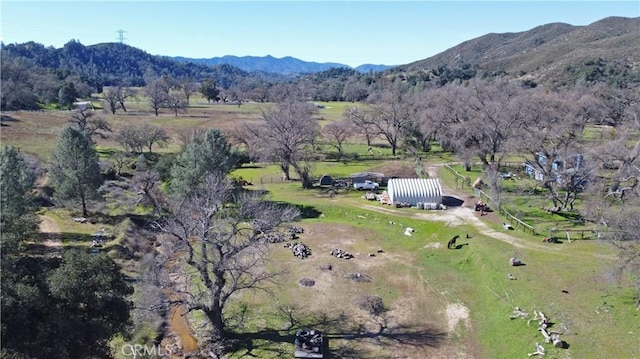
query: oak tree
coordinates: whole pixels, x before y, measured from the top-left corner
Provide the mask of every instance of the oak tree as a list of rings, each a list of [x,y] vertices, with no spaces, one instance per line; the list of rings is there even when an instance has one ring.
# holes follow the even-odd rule
[[[176,253],[185,253],[179,257],[194,270],[194,277],[200,285],[190,286],[183,301],[189,311],[201,310],[204,314],[210,329],[209,337],[213,343],[218,342],[227,336],[226,327],[225,308],[232,300],[234,294],[244,290],[256,290],[276,275],[266,270],[265,262],[267,249],[264,235],[277,230],[283,223],[293,220],[300,214],[295,207],[285,207],[263,201],[256,192],[235,192],[229,180],[215,174],[209,174],[185,197],[177,198],[170,202],[169,215],[155,223],[158,229],[172,236]]]
[[[263,123],[256,126],[253,132],[256,137],[252,138],[260,148],[262,159],[280,164],[284,180],[290,180],[290,168],[292,167],[301,180],[303,188],[309,188],[313,186],[310,170],[310,161],[314,155],[314,143],[320,131],[317,121],[313,117],[316,110],[314,106],[305,102],[293,101],[282,101],[269,109],[262,112]]]

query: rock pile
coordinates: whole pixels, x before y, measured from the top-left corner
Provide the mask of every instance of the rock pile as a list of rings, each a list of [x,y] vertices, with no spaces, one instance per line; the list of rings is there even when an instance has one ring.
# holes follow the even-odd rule
[[[299,280],[300,285],[307,287],[311,287],[315,285],[315,280],[314,280],[310,278],[303,278]]]
[[[285,241],[286,240],[285,235],[279,232],[272,232],[268,233],[263,233],[260,238],[260,240],[264,243],[280,243]]]
[[[291,243],[288,243],[283,246],[286,248],[290,248],[294,255],[299,258],[303,259],[311,255],[311,249],[306,244],[299,242],[295,242]]]
[[[349,259],[353,258],[353,255],[347,252],[340,249],[335,249],[330,252],[331,255],[336,257],[338,258]]]
[[[291,226],[293,227],[289,227],[288,231],[289,237],[292,240],[296,239],[298,234],[303,234],[304,232],[304,228],[295,226]]]

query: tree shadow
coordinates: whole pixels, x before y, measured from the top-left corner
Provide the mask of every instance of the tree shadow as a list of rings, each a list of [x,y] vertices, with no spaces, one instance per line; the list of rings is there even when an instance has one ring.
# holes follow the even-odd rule
[[[296,204],[295,206],[300,210],[301,214],[301,218],[306,219],[315,218],[319,218],[322,213],[322,212],[316,209],[315,207],[306,205]]]
[[[21,122],[20,120],[8,115],[3,114],[1,115],[0,116],[0,126],[11,126],[7,123],[10,122]]]
[[[293,204],[300,212],[300,218],[302,219],[319,218],[322,212],[318,210],[313,206],[306,205],[300,204]],[[293,205],[290,203],[282,202],[278,201],[274,201],[273,203],[278,206],[289,207]]]
[[[129,219],[136,227],[141,228],[150,229],[149,224],[153,221],[153,217],[150,215],[134,214],[112,215],[107,214],[100,212],[93,212],[88,219],[90,223],[97,225],[103,224],[112,226],[122,222],[126,219]]]
[[[430,347],[437,348],[447,340],[448,334],[439,330],[409,325],[388,326],[384,320],[379,322],[379,327],[375,330],[368,330],[363,323],[356,322],[355,318],[351,318],[343,313],[330,316],[325,313],[297,313],[296,309],[286,311],[287,323],[286,327],[281,329],[269,328],[253,332],[230,333],[234,343],[232,350],[242,357],[258,357],[254,352],[258,349],[272,353],[274,357],[293,357],[295,334],[299,329],[315,329],[324,332],[324,346],[323,350],[325,358],[358,358],[377,357],[374,353],[355,345],[337,344],[332,348],[329,347],[329,341],[344,340],[359,342],[368,342],[373,341],[384,347],[391,345],[399,345],[417,347]],[[285,346],[279,345],[274,347],[273,343],[291,344]]]

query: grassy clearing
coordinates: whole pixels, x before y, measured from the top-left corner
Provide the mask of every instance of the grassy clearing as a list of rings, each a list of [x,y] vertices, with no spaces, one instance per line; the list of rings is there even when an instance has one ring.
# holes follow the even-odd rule
[[[367,106],[360,103],[342,102],[313,102],[316,104],[322,106],[322,107],[318,109],[318,114],[321,120],[325,120],[329,122],[341,120],[344,118],[345,111],[349,109],[354,107],[359,108],[363,108]]]
[[[359,209],[361,201],[358,196],[344,195],[332,198],[324,198],[317,193],[295,189],[298,184],[274,184],[265,186],[274,199],[285,199],[303,206],[313,206],[323,217],[302,220],[302,226],[329,225],[354,226],[354,232],[364,231],[359,243],[352,244],[354,250],[363,253],[379,246],[401,258],[404,266],[392,263],[373,272],[383,276],[365,290],[383,297],[390,306],[412,293],[394,278],[406,275],[426,285],[428,308],[432,311],[441,311],[444,303],[461,302],[470,309],[472,324],[470,330],[459,330],[454,338],[476,347],[480,357],[519,357],[532,350],[534,343],[543,339],[534,324],[528,325],[525,320],[509,320],[508,316],[516,305],[530,312],[534,310],[544,311],[555,324],[553,328],[564,333],[563,338],[569,345],[569,349],[548,349],[548,356],[560,358],[570,356],[584,358],[613,357],[628,358],[638,355],[636,334],[640,328],[639,315],[633,307],[633,291],[620,288],[610,275],[613,258],[612,249],[598,241],[583,241],[562,244],[553,249],[555,254],[533,248],[517,248],[489,236],[479,234],[469,227],[451,228],[436,222],[427,222],[386,215]],[[294,282],[305,270],[298,267],[288,282],[279,286],[278,305],[299,306],[314,300]],[[245,328],[274,328],[264,318],[265,313],[275,317],[271,320],[282,323],[285,319],[274,306],[264,305],[268,300],[262,296],[243,298],[250,309],[261,303],[258,322],[249,321]],[[424,249],[431,243],[443,243],[453,232],[472,233],[471,244],[458,251]],[[390,233],[389,220],[416,228],[416,233],[427,233],[418,240],[403,238],[398,232]],[[518,256],[527,265],[520,267],[508,267],[508,259],[514,255]],[[331,308],[343,308],[354,294],[333,301]],[[282,344],[266,341],[264,351],[280,349]],[[279,263],[286,262],[287,253],[282,257],[274,257]],[[539,238],[522,236],[531,241],[539,242]],[[515,275],[517,280],[508,280],[507,273]]]

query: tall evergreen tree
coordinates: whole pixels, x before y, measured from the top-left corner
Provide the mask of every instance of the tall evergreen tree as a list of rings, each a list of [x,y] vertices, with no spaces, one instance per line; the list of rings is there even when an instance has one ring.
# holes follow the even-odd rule
[[[217,129],[211,129],[206,132],[203,138],[194,136],[185,146],[183,150],[178,156],[171,170],[171,191],[175,194],[179,194],[183,195],[189,192],[199,184],[207,174],[214,174],[225,176],[234,168],[237,163],[237,159],[225,135]]]
[[[56,191],[55,198],[63,201],[70,200],[80,200],[82,207],[83,216],[88,216],[87,205],[87,201],[96,196],[96,191],[101,183],[101,177],[98,162],[98,155],[95,149],[94,145],[84,133],[71,127],[66,127],[61,134],[55,152],[50,172]]]
[[[8,253],[13,252],[17,249],[20,242],[30,234],[34,233],[37,225],[35,213],[35,207],[31,192],[34,185],[34,176],[33,172],[29,170],[24,159],[15,147],[10,146],[8,147],[3,147],[0,153],[0,229],[0,244],[3,258]]]

